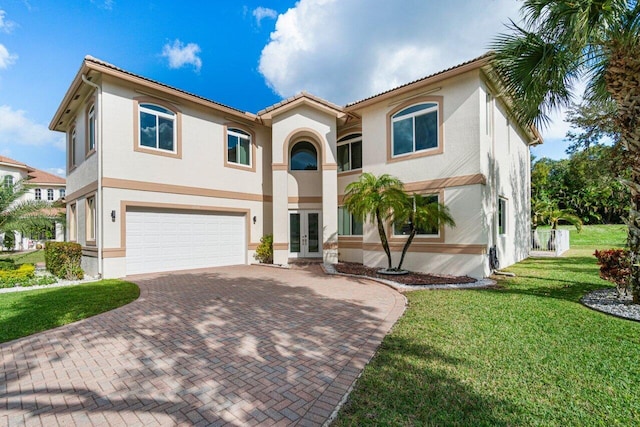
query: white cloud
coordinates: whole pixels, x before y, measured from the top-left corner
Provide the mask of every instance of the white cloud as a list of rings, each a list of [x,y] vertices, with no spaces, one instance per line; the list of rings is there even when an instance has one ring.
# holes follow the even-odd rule
[[[260,6],[253,10],[252,14],[256,20],[256,24],[259,26],[261,25],[261,21],[266,18],[273,19],[277,18],[278,14],[277,11],[269,8],[262,7]]]
[[[173,69],[181,68],[187,65],[192,65],[197,73],[199,72],[202,66],[202,60],[198,55],[201,51],[200,47],[194,43],[183,44],[180,40],[176,39],[172,44],[168,43],[164,45],[163,49],[162,56],[168,58],[169,62],[169,67]]]
[[[7,33],[11,33],[13,30],[17,25],[15,22],[8,20],[5,19],[6,13],[4,10],[0,9],[0,31]]]
[[[91,3],[96,4],[99,8],[107,10],[112,10],[113,8],[114,0],[101,0],[103,1],[97,0],[91,0]]]
[[[0,69],[7,69],[10,65],[14,64],[18,57],[16,54],[11,54],[3,44],[0,44]]]
[[[63,168],[56,167],[52,168],[48,168],[46,171],[55,175],[57,175],[63,177],[63,178],[66,177],[66,170]]]
[[[15,110],[11,107],[7,105],[0,105],[0,146],[6,146],[10,147],[16,144],[35,146],[52,146],[64,152],[65,148],[65,136],[55,132],[49,131],[47,127],[34,121],[26,116],[26,112],[22,110]]]

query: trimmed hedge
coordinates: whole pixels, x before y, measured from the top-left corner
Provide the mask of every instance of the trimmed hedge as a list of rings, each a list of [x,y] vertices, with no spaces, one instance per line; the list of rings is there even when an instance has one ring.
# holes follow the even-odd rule
[[[11,270],[0,270],[0,287],[11,287],[31,281],[35,275],[35,266],[32,264],[21,264],[17,269]]]
[[[84,275],[81,265],[82,250],[80,244],[69,242],[60,242],[50,241],[45,243],[45,261],[47,270],[57,277],[70,280],[83,279]]]
[[[15,270],[19,267],[15,263],[14,259],[10,258],[2,258],[4,259],[0,259],[0,270]]]

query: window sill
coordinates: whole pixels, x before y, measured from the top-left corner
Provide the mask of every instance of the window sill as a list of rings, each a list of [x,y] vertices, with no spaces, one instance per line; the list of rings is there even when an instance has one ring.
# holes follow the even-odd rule
[[[443,154],[444,151],[442,146],[440,146],[435,148],[423,150],[416,152],[401,154],[396,156],[392,156],[387,159],[387,163],[397,162],[419,158],[430,156],[434,155]]]
[[[86,154],[85,159],[85,160],[92,156],[92,155],[96,153],[96,150],[94,149],[90,151]]]
[[[146,147],[138,146],[134,148],[134,151],[143,153],[148,154],[156,155],[166,157],[181,159],[181,153],[179,152],[165,150]]]
[[[95,247],[96,245],[96,240],[87,240],[86,242],[86,246],[91,246]]]
[[[360,169],[356,169],[345,171],[339,171],[338,174],[339,177],[353,175],[359,175],[363,173],[363,171],[361,167]]]
[[[229,168],[250,172],[256,172],[256,168],[254,163],[250,165],[244,165],[239,163],[229,162],[225,160],[224,166]]]

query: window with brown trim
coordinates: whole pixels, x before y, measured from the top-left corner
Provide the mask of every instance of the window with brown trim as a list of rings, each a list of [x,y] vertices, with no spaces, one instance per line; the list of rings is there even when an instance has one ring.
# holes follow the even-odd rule
[[[227,162],[247,166],[251,166],[252,159],[251,158],[252,146],[251,135],[245,131],[235,128],[227,128]]]
[[[437,149],[439,144],[439,104],[436,102],[426,102],[409,106],[394,114],[391,118],[392,156],[398,156],[428,150]]]
[[[409,222],[403,224],[393,223],[393,232],[394,236],[406,236],[410,234],[413,225]],[[431,236],[435,237],[439,236],[440,226],[429,229],[418,228],[416,235],[419,236]],[[428,199],[429,203],[439,203],[439,194],[430,194],[423,196]],[[415,209],[415,202],[414,207]]]
[[[139,147],[147,149],[151,149],[176,153],[176,128],[176,113],[164,107],[149,103],[140,103],[139,108]]]
[[[87,152],[87,156],[94,152],[96,148],[96,136],[97,128],[96,124],[95,105],[91,105],[87,113],[87,144],[86,148]]]
[[[77,241],[77,205],[78,204],[74,203],[69,205],[69,216],[68,220],[69,224],[68,231],[69,229],[69,241]]]
[[[77,166],[76,137],[76,129],[74,126],[69,133],[69,169],[73,169]]]
[[[86,240],[94,242],[96,239],[96,201],[95,196],[91,196],[86,198],[86,210],[85,214],[86,218]]]
[[[362,168],[362,134],[356,133],[341,137],[337,142],[337,156],[338,172],[341,172],[360,169]]]

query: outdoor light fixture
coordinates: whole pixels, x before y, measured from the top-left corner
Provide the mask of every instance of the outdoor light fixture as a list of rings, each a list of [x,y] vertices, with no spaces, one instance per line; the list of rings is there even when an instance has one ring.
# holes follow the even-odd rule
[[[253,216],[253,224],[256,224],[257,220],[257,217],[255,216]]]
[[[111,212],[111,218],[114,223],[116,219],[116,212],[117,211],[113,210]]]

